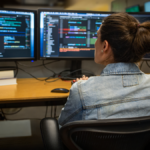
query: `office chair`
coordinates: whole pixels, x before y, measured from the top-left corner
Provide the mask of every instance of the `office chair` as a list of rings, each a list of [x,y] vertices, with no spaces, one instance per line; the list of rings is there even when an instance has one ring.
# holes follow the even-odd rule
[[[41,122],[41,131],[44,144],[46,149],[53,150],[150,150],[150,117],[141,117],[137,118],[118,119],[100,120],[85,120],[72,122],[65,125],[59,130],[57,121],[56,119],[48,118],[44,118]],[[63,146],[63,142],[65,146],[66,144],[67,149]]]

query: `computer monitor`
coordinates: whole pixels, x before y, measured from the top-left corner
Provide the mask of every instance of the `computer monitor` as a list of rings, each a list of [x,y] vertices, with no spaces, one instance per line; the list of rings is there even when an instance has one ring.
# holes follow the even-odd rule
[[[94,45],[97,38],[97,31],[99,28],[101,24],[103,19],[107,16],[111,14],[111,13],[102,12],[98,12],[76,11],[70,11],[64,10],[66,11],[42,10],[42,9],[38,11],[39,17],[39,25],[40,25],[39,29],[40,33],[39,34],[40,40],[39,42],[40,54],[39,58],[42,59],[76,59],[80,60],[85,59],[94,59]]]
[[[126,12],[140,12],[140,8],[139,5],[134,5],[136,6],[133,6],[126,8]]]
[[[145,3],[144,4],[144,12],[150,12],[150,1],[149,1]]]
[[[140,23],[142,23],[146,21],[150,21],[150,14],[148,13],[128,13],[131,15],[137,19],[138,19]],[[150,60],[150,54],[146,54],[142,59],[143,60]]]
[[[111,13],[104,12],[82,11],[74,11],[50,10],[40,9],[39,11],[38,9],[39,25],[39,32],[40,30],[39,37],[39,58],[42,59],[60,59],[71,60],[70,68],[71,72],[77,70],[79,71],[75,73],[70,74],[75,78],[77,77],[81,77],[82,74],[80,70],[81,68],[81,60],[89,59],[94,60],[94,52],[95,48],[94,46],[95,42],[97,39],[97,32],[104,18],[110,15]]]
[[[37,11],[29,10],[9,9],[0,9],[0,61],[3,60],[35,60],[36,58],[36,43],[37,45],[36,38],[36,27],[35,29]]]

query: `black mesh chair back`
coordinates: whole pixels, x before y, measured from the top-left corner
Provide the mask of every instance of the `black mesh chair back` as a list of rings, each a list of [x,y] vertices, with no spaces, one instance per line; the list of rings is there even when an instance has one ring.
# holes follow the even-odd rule
[[[67,124],[62,127],[60,131],[60,135],[63,142],[68,148],[70,150],[150,150],[150,117],[141,117],[139,118],[123,119],[101,120],[96,120],[78,121],[70,123]]]

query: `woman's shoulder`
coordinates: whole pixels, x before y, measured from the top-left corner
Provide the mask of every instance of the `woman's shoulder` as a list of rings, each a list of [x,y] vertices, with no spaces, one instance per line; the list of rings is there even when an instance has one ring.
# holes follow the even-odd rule
[[[87,80],[82,80],[78,81],[75,85],[76,87],[83,91],[94,90],[98,87],[103,88],[109,84],[111,84],[113,82],[118,82],[118,78],[119,79],[122,77],[120,76],[121,77],[117,76],[93,76],[91,77]]]

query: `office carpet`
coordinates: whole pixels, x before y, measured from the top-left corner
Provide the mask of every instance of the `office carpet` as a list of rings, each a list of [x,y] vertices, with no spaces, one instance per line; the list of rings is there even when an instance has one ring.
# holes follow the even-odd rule
[[[31,131],[31,135],[29,136],[12,137],[1,137],[0,140],[0,150],[44,150],[44,147],[41,135],[40,128],[40,120],[30,120]],[[1,128],[0,130],[1,132]]]

